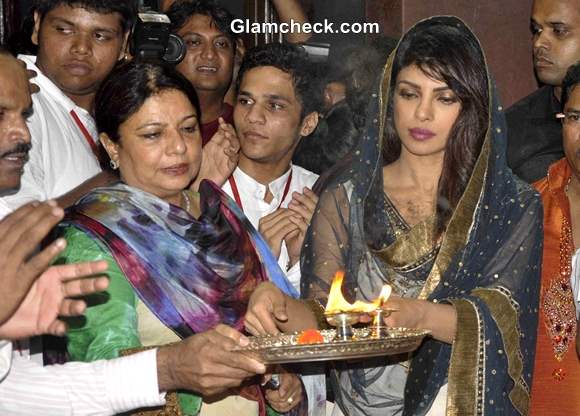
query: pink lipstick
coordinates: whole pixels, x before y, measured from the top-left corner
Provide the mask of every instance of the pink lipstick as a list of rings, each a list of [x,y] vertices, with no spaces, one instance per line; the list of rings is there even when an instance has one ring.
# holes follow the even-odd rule
[[[436,135],[435,133],[427,129],[417,128],[411,128],[413,129],[409,129],[409,132],[412,137],[416,140],[422,141],[430,139]]]

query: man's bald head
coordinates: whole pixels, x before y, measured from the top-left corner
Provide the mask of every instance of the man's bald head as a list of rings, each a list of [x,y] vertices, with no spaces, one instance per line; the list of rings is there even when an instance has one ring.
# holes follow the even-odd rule
[[[20,185],[20,179],[22,175],[24,165],[28,159],[28,152],[30,148],[30,134],[26,122],[32,110],[32,104],[28,77],[25,69],[21,62],[0,48],[0,196],[4,196],[17,190]]]

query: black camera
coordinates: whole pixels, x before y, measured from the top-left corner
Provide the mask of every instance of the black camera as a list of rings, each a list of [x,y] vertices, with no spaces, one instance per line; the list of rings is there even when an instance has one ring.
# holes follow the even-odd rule
[[[170,20],[168,16],[149,7],[145,6],[139,8],[139,12],[132,32],[130,44],[130,51],[135,59],[140,60],[163,62],[174,64],[181,62],[185,56],[186,50],[183,40],[178,36],[170,33]]]

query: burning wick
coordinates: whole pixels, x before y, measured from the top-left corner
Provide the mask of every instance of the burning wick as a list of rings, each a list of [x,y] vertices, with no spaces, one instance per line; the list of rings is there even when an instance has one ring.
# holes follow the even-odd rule
[[[390,285],[386,284],[382,287],[379,297],[372,302],[365,302],[358,300],[351,304],[345,300],[342,294],[341,288],[344,277],[344,271],[338,271],[335,275],[333,279],[326,307],[325,308],[325,315],[353,312],[358,313],[371,313],[382,308],[382,306],[390,297],[392,290]]]
[[[384,285],[378,298],[371,302],[356,301],[352,304],[346,301],[342,294],[341,288],[344,277],[344,272],[338,271],[335,275],[332,283],[325,311],[325,315],[328,323],[336,328],[336,333],[335,340],[342,341],[347,341],[353,338],[353,334],[352,325],[358,322],[360,316],[366,314],[371,315],[375,314],[375,322],[379,322],[374,326],[379,329],[376,332],[379,338],[385,331],[380,323],[383,315],[382,305],[389,299],[391,293],[391,289],[390,285]]]

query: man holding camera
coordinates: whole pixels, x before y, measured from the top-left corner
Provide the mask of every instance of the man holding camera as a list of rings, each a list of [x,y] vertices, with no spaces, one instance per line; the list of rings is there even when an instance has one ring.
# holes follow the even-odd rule
[[[197,93],[202,111],[200,124],[203,146],[209,141],[218,129],[220,116],[226,123],[233,124],[233,107],[223,100],[231,84],[234,70],[234,61],[238,39],[231,29],[231,24],[233,17],[227,9],[214,3],[203,1],[177,1],[167,10],[167,15],[171,21],[171,31],[183,39],[186,49],[185,57],[175,68],[188,79]]]
[[[235,60],[240,61],[243,56],[243,42],[232,29],[233,15],[223,7],[208,0],[188,1],[179,0],[172,3],[167,12],[171,25],[172,32],[183,39],[186,47],[186,56],[175,68],[190,81],[198,95],[202,112],[201,131],[204,146],[218,130],[220,116],[227,124],[233,124],[233,107],[224,100],[235,76]],[[308,21],[299,0],[271,0],[280,21],[303,23]],[[288,42],[305,42],[311,35],[303,33],[290,33],[285,35]]]

